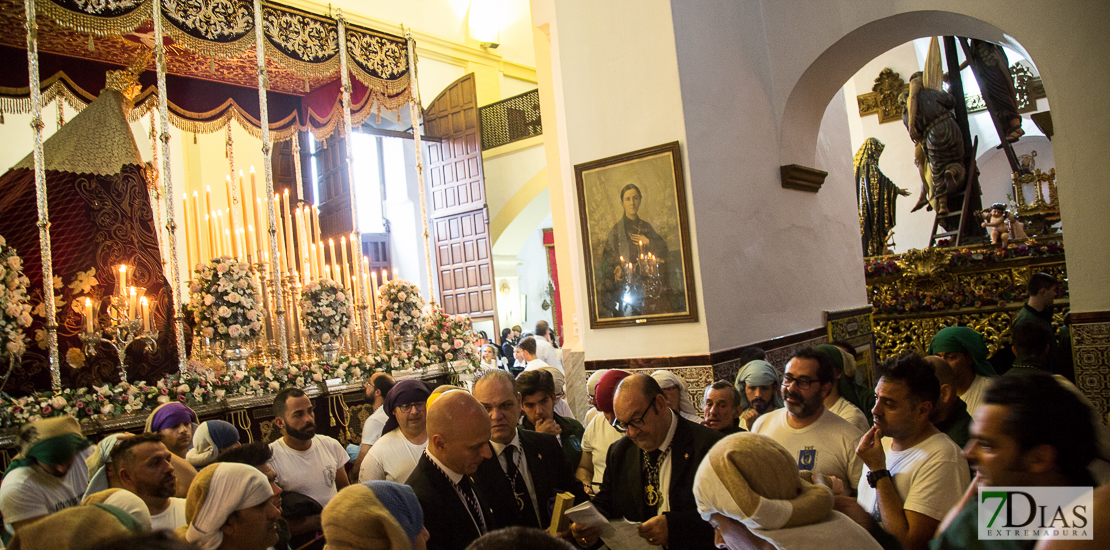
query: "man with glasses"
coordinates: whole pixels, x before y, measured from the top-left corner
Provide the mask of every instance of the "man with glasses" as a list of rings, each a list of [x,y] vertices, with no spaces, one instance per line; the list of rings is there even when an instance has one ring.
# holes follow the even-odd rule
[[[699,515],[693,493],[693,482],[699,464],[714,444],[724,436],[720,433],[682,418],[671,411],[657,382],[649,376],[637,374],[623,380],[617,390],[614,402],[614,426],[626,436],[610,447],[608,461],[601,487],[593,503],[602,514],[612,519],[626,518],[631,521],[640,522],[639,533],[649,544],[675,549],[708,549],[714,547],[714,530]],[[572,524],[572,531],[577,544],[587,547],[596,545],[601,529]]]
[[[388,393],[382,406],[390,416],[384,426],[382,435],[371,448],[363,462],[358,477],[360,482],[383,480],[404,483],[416,467],[418,461],[427,445],[426,420],[426,402],[431,393],[422,381],[415,379],[407,379],[396,383]]]
[[[834,478],[828,480],[835,493],[855,493],[852,488],[862,473],[862,462],[856,454],[856,448],[863,433],[848,421],[826,409],[824,399],[829,395],[836,380],[832,362],[824,352],[813,348],[805,348],[795,353],[787,363],[781,388],[786,407],[760,416],[753,426],[753,432],[768,436],[786,448],[795,459],[799,470]]]

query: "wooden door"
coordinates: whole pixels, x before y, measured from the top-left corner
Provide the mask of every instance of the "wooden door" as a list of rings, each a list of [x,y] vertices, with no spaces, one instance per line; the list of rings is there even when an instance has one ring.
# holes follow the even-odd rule
[[[480,128],[473,73],[454,82],[431,103],[424,113],[425,134],[443,139],[439,143],[428,141],[429,224],[434,241],[435,259],[440,289],[439,302],[448,314],[469,316],[476,320],[496,318],[492,262],[482,165]]]
[[[336,131],[327,139],[316,142],[316,149],[313,153],[317,161],[317,182],[320,195],[318,200],[321,236],[325,241],[330,237],[338,241],[341,236],[349,235],[353,231],[352,220],[352,210],[349,181],[350,174],[347,168],[346,159],[345,139],[339,137],[340,132]]]

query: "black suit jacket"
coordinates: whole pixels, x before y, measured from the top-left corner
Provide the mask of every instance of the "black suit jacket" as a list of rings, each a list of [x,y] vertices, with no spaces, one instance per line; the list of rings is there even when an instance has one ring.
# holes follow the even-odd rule
[[[517,429],[535,492],[541,524],[537,526],[545,530],[550,524],[551,518],[549,503],[558,492],[571,492],[575,497],[575,502],[580,503],[588,500],[581,483],[570,472],[565,463],[563,450],[555,436],[526,430]],[[537,528],[535,517],[522,512],[516,504],[511,485],[494,452],[493,457],[482,462],[474,476],[475,481],[491,498],[490,503],[502,526],[516,525]]]
[[[692,489],[697,468],[712,446],[725,436],[721,433],[679,417],[670,448],[671,467],[668,494],[670,511],[664,513],[668,526],[668,548],[675,550],[697,550],[714,548],[714,532],[711,526],[703,520],[698,512]],[[601,487],[593,502],[601,513],[611,519],[626,518],[631,521],[641,522],[652,518],[644,515],[645,508],[642,473],[642,452],[629,438],[625,437],[610,446],[607,456],[607,465]]]
[[[426,546],[430,550],[464,550],[473,541],[481,536],[475,525],[467,508],[457,494],[449,478],[435,466],[426,454],[421,456],[415,469],[406,482],[414,491],[424,512],[424,525],[431,534]],[[498,523],[494,512],[489,506],[490,496],[475,482],[474,488],[484,515],[488,532],[503,527]]]

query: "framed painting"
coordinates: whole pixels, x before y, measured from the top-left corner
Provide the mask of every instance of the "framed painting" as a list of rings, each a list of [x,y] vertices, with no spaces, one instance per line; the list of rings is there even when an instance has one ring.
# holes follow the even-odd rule
[[[591,329],[669,323],[692,322],[698,321],[680,145],[678,141],[577,165],[575,169],[586,272],[590,323]]]

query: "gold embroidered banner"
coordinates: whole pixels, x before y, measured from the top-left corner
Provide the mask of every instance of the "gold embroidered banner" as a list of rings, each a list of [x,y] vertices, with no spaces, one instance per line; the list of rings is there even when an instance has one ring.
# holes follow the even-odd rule
[[[266,55],[300,76],[311,77],[322,77],[331,75],[337,72],[339,47],[338,23],[333,19],[288,7],[270,3],[263,3],[262,13]]]
[[[151,17],[151,7],[148,0],[37,0],[36,6],[41,14],[61,24],[79,31],[100,36],[118,35],[131,32]]]
[[[254,14],[253,3],[249,0],[161,0],[164,27],[176,43],[203,55],[224,58],[235,56],[254,45]]]

